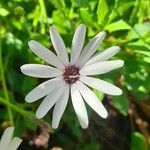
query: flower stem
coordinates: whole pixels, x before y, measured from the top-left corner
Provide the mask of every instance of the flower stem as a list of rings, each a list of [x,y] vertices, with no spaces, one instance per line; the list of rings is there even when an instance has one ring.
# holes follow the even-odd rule
[[[45,32],[45,25],[47,21],[47,15],[45,5],[43,0],[39,0],[39,4],[41,11],[40,12],[41,20],[40,18],[41,29],[41,33],[44,34]]]
[[[2,58],[2,50],[1,41],[1,37],[0,40],[0,73],[2,84],[2,86],[3,88],[6,101],[9,102],[10,101],[7,88],[6,83],[4,72]],[[14,123],[12,111],[9,105],[7,105],[8,115],[9,113],[9,118],[12,123],[13,126]]]
[[[27,114],[28,112],[22,109],[20,109],[20,108],[13,104],[8,101],[7,101],[4,99],[0,97],[0,102],[7,106],[11,107],[13,109],[23,115]]]

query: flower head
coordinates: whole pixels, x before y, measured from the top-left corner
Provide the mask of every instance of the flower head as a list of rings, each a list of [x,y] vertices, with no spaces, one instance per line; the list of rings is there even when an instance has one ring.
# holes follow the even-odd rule
[[[101,102],[94,93],[89,87],[99,90],[107,94],[112,95],[118,95],[122,94],[122,90],[115,86],[105,81],[90,76],[96,75],[103,74],[115,69],[122,67],[124,63],[122,60],[107,60],[119,52],[120,48],[118,46],[114,46],[104,51],[105,52],[95,54],[95,53],[101,42],[104,38],[106,34],[104,31],[99,33],[83,48],[84,40],[85,40],[86,28],[84,24],[80,24],[76,30],[74,36],[73,36],[71,57],[69,62],[69,60],[65,45],[61,37],[53,25],[50,29],[50,35],[52,43],[56,52],[57,56],[52,52],[37,42],[32,40],[28,43],[31,50],[38,56],[50,65],[32,64],[26,64],[21,66],[21,70],[24,74],[35,77],[42,78],[50,78],[49,80],[39,85],[34,89],[26,96],[25,100],[30,103],[35,101],[41,98],[45,97],[36,112],[36,117],[40,119],[45,116],[50,109],[54,106],[53,114],[52,119],[52,127],[57,128],[67,105],[69,97],[69,93],[71,93],[71,98],[73,106],[78,118],[82,128],[87,128],[89,123],[86,109],[84,101],[98,114],[103,118],[106,118],[108,114]]]
[[[21,143],[22,141],[23,140],[17,137],[15,137],[12,139],[14,128],[15,127],[8,127],[4,132],[1,138],[0,143],[0,150],[17,150],[17,149]]]

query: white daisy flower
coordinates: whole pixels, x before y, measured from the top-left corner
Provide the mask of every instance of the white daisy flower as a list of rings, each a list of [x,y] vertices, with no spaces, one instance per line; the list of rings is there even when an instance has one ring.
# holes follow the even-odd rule
[[[0,143],[0,150],[17,150],[17,149],[21,143],[22,141],[23,140],[17,137],[11,138],[13,137],[14,127],[9,127],[7,128],[6,128],[1,138]]]
[[[110,95],[122,95],[122,90],[115,86],[105,81],[89,76],[103,74],[115,69],[122,67],[124,63],[122,60],[107,60],[119,52],[120,48],[118,46],[114,46],[104,51],[104,52],[93,55],[96,51],[106,34],[104,31],[99,33],[83,48],[84,40],[85,40],[86,28],[84,24],[80,24],[76,30],[73,38],[72,45],[72,49],[70,61],[69,60],[65,45],[61,37],[53,25],[50,29],[50,35],[52,43],[57,54],[57,56],[52,52],[37,42],[32,40],[28,43],[30,48],[34,53],[51,66],[38,64],[26,64],[21,67],[21,71],[25,74],[33,77],[44,78],[50,78],[49,80],[41,84],[34,89],[30,92],[28,94],[25,99],[27,102],[31,103],[44,97],[45,97],[36,112],[36,117],[39,119],[45,116],[50,109],[54,106],[53,114],[52,119],[52,127],[57,128],[59,124],[61,118],[65,110],[69,97],[69,93],[71,93],[71,98],[73,106],[77,116],[82,128],[87,128],[89,123],[88,117],[84,101],[98,114],[103,118],[106,118],[108,114],[101,102],[94,93],[89,87],[93,88]]]

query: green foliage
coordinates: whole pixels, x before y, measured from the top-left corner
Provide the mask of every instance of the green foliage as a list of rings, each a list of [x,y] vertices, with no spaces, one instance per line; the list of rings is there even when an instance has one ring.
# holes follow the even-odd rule
[[[9,13],[10,12],[6,10],[8,9],[2,8],[0,8],[0,16],[3,16],[4,17],[8,15]]]
[[[131,150],[148,150],[148,148],[147,143],[145,138],[141,133],[137,132],[133,132],[131,138]]]
[[[100,91],[95,89],[93,90],[96,95],[99,99],[100,100],[102,101],[104,97],[104,93],[103,93]]]
[[[38,104],[27,104],[24,99],[26,94],[32,89],[44,81],[41,80],[25,76],[20,72],[20,65],[27,63],[44,63],[30,51],[27,44],[29,40],[33,39],[38,41],[53,51],[53,48],[49,36],[49,28],[51,25],[55,25],[63,38],[67,47],[68,53],[71,51],[71,43],[74,32],[76,28],[80,23],[84,23],[87,27],[87,35],[85,43],[100,31],[106,30],[107,36],[97,51],[102,51],[105,49],[114,45],[119,45],[121,48],[120,52],[112,59],[121,59],[125,61],[123,69],[113,71],[105,75],[100,75],[99,77],[119,86],[123,90],[123,94],[120,96],[113,96],[109,98],[115,108],[123,115],[121,117],[128,116],[128,110],[132,104],[131,96],[134,101],[134,105],[139,101],[145,103],[149,100],[150,86],[150,19],[150,0],[59,0],[38,0],[34,1],[26,0],[14,0],[10,1],[2,0],[0,2],[0,125],[6,122],[9,124],[14,124],[16,127],[16,134],[20,135],[27,130],[35,131],[37,127],[37,123],[35,119],[35,114]],[[71,109],[67,109],[62,119],[62,123],[63,133],[60,134],[54,133],[58,140],[62,143],[62,147],[69,149],[92,149],[96,150],[103,149],[102,140],[106,146],[107,144],[103,141],[107,141],[109,145],[113,145],[109,139],[104,139],[105,133],[100,140],[99,128],[101,131],[101,126],[93,118],[93,114],[89,111],[90,120],[91,124],[85,135],[79,126],[79,124],[71,106],[68,107]],[[131,143],[131,150],[148,150],[145,139],[140,131],[138,132],[132,132]],[[138,105],[138,110],[145,110],[144,113],[139,112],[143,119],[149,117],[145,114],[150,114],[150,111],[147,111],[143,105]],[[105,95],[99,91],[93,90],[100,100],[105,102]],[[95,131],[92,137],[88,136],[94,131],[90,128],[94,127]],[[51,124],[48,114],[47,116],[48,123]],[[109,106],[107,103],[106,106],[109,112]],[[107,130],[109,136],[110,129],[107,129]],[[118,146],[114,144],[115,150]],[[76,146],[75,140],[79,143]],[[105,126],[109,123],[109,118]],[[98,133],[97,137],[94,135]]]
[[[97,14],[98,24],[104,25],[103,24],[105,20],[105,18],[109,10],[108,7],[107,2],[104,0],[99,0],[99,2],[97,10]]]
[[[114,97],[113,97],[112,101],[114,106],[119,110],[119,112],[126,116],[128,115],[129,105],[128,99],[126,95],[125,96],[125,91],[124,94],[120,96],[116,97],[118,96]]]
[[[93,26],[94,25],[91,14],[89,12],[88,8],[80,8],[79,11],[79,13],[83,23],[89,25],[89,26]]]
[[[79,7],[88,7],[89,0],[81,0],[83,1],[79,0],[73,0],[77,5]]]
[[[110,32],[112,32],[120,30],[130,30],[131,28],[125,21],[121,20],[120,20],[116,22],[114,22],[106,26],[105,29],[109,31]]]

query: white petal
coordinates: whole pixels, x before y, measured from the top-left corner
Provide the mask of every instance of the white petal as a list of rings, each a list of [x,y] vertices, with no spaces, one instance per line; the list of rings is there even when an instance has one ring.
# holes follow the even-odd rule
[[[96,51],[100,44],[103,39],[105,38],[106,34],[103,30],[102,32],[98,33],[85,47],[82,52],[80,57],[79,58],[77,63],[76,64],[77,66],[82,67]]]
[[[82,127],[83,128],[87,128],[89,123],[88,118],[88,117],[85,105],[83,100],[78,89],[77,85],[75,84],[74,83],[71,87],[71,97],[73,106],[76,113],[79,121]]]
[[[34,77],[43,78],[50,78],[60,76],[62,74],[62,70],[57,68],[51,67],[46,65],[36,64],[24,64],[26,65],[22,65],[20,69],[21,69],[22,73],[24,73],[26,75]]]
[[[116,46],[113,46],[109,48],[102,52],[100,52],[94,56],[90,59],[89,60],[85,65],[89,65],[100,62],[105,61],[109,59],[113,56],[117,54],[120,50],[120,47]]]
[[[71,64],[73,65],[79,57],[80,54],[83,47],[84,42],[85,38],[86,30],[86,26],[84,24],[80,24],[76,30],[74,34],[73,40],[72,41],[72,45],[71,60]]]
[[[28,42],[28,44],[31,50],[39,57],[46,62],[56,67],[60,68],[64,68],[64,66],[60,60],[59,60],[57,56],[48,49],[44,47],[44,46],[37,42],[33,40],[32,40]]]
[[[93,91],[92,91],[85,85],[81,82],[79,82],[81,81],[77,82],[77,84],[79,88],[81,94],[88,105],[98,114],[103,118],[105,118],[109,115],[108,114],[105,108],[101,102],[94,93]]]
[[[67,52],[66,47],[61,37],[54,26],[53,25],[50,29],[50,35],[52,43],[56,52],[58,56],[62,62],[63,63],[65,64],[63,65],[68,65],[69,61]]]
[[[53,90],[62,82],[60,78],[54,78],[56,79],[52,79],[45,82],[39,85],[27,94],[25,98],[26,102],[31,103],[45,96],[51,92]]]
[[[61,118],[64,112],[68,102],[69,96],[69,88],[70,88],[68,84],[66,84],[64,88],[65,88],[64,91],[63,95],[59,98],[55,105],[53,112],[52,123],[52,127],[56,129],[58,126]]]
[[[8,145],[12,138],[14,130],[14,127],[10,127],[6,128],[1,138],[0,143],[0,150],[6,150]]]
[[[60,85],[60,86],[53,90],[51,93],[47,95],[41,103],[36,112],[36,118],[40,119],[44,117],[47,113],[53,106],[57,101],[63,93],[64,91],[64,85]]]
[[[102,92],[103,92],[110,95],[120,95],[122,94],[122,90],[115,86],[105,81],[98,79],[90,77],[82,77],[81,75],[80,79],[81,81],[91,87],[101,91]]]
[[[124,65],[124,61],[120,60],[114,60],[110,61],[106,61],[98,63],[93,64],[88,66],[84,66],[80,71],[80,74],[83,75],[94,75],[103,74],[115,69],[122,67]]]
[[[17,150],[17,149],[21,143],[22,141],[23,140],[17,137],[13,137],[15,138],[9,143],[7,150]]]

